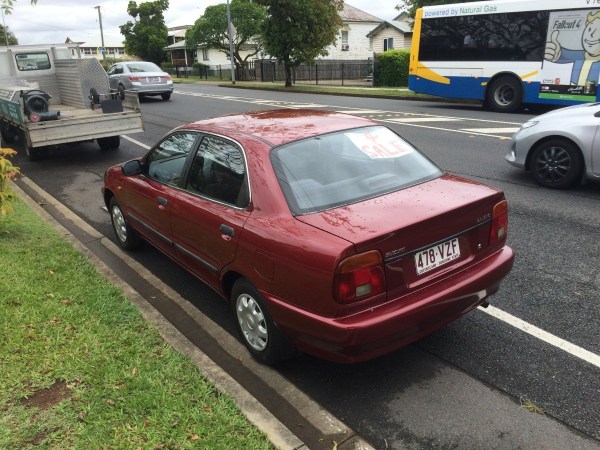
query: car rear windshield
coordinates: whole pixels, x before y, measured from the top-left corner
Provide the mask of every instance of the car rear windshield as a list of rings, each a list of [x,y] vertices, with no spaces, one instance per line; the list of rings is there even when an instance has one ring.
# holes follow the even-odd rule
[[[131,73],[139,72],[163,72],[156,64],[149,62],[134,62],[126,64]]]
[[[377,126],[349,130],[302,140],[273,149],[271,153],[271,160],[281,187],[292,213],[296,215],[320,211],[349,204],[395,191],[441,176],[443,172],[428,159],[402,138],[386,127]]]

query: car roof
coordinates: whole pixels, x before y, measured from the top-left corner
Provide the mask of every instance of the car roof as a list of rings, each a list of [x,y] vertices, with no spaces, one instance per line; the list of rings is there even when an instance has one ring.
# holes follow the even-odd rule
[[[202,120],[186,125],[180,128],[210,131],[227,135],[231,133],[249,135],[260,139],[274,146],[283,144],[318,135],[354,128],[377,125],[376,123],[370,120],[352,115],[320,110],[306,109],[278,109],[274,110],[258,111],[231,115]]]

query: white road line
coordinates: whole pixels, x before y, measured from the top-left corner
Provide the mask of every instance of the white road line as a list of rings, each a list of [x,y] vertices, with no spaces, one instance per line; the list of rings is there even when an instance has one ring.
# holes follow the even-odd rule
[[[488,133],[503,133],[512,134],[517,132],[517,131],[521,128],[518,127],[514,128],[484,128],[466,129],[462,129],[462,130],[471,132]]]
[[[455,118],[437,117],[414,117],[410,118],[396,118],[386,119],[389,121],[401,123],[411,123],[432,122],[444,122],[457,121],[462,119]]]
[[[466,131],[454,129],[449,129],[445,128],[422,125],[411,123],[395,122],[389,119],[383,119],[371,118],[371,120],[382,122],[392,123],[397,125],[413,127],[429,129],[440,131],[444,131],[462,134],[476,135],[481,136],[490,137],[494,137],[503,140],[510,139],[506,136],[489,134],[487,133],[480,133],[472,131]]]
[[[122,139],[123,138],[143,148],[147,150],[149,150],[151,147],[136,140],[127,136],[128,135],[122,135]]]
[[[354,114],[360,115],[367,114],[377,114],[383,112],[379,110],[338,110],[337,113]]]
[[[566,352],[595,366],[600,368],[600,356],[595,354],[576,345],[557,337],[518,318],[490,305],[486,308],[478,307],[479,310],[496,318],[514,327],[539,339]]]

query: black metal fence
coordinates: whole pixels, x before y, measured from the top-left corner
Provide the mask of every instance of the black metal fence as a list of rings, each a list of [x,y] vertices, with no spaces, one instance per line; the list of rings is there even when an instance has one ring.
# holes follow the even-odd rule
[[[353,61],[320,60],[310,64],[303,64],[292,69],[292,82],[304,84],[345,85],[372,85],[373,73],[373,60]],[[276,82],[285,80],[285,72],[284,65],[274,60],[255,60],[250,62],[244,67],[235,69],[236,80],[241,81]],[[228,64],[208,67],[187,67],[179,66],[165,69],[173,76],[179,78],[197,77],[207,79],[231,80],[231,68]]]

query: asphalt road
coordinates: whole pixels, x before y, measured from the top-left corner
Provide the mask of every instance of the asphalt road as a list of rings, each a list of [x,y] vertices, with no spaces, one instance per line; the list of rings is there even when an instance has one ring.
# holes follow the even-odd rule
[[[416,344],[376,360],[351,366],[337,365],[305,355],[280,367],[276,370],[378,448],[509,448],[600,448],[600,190],[600,185],[589,184],[564,192],[539,188],[528,176],[504,162],[510,136],[531,114],[495,114],[478,106],[241,90],[199,85],[178,85],[170,102],[150,98],[142,101],[146,132],[124,138],[117,152],[100,152],[94,142],[62,147],[41,161],[31,163],[19,155],[15,161],[24,174],[104,234],[112,238],[109,215],[102,208],[100,188],[106,166],[142,155],[145,149],[173,127],[200,118],[236,112],[285,107],[317,107],[363,115],[385,123],[417,146],[443,169],[503,189],[510,204],[509,243],[516,251],[515,267],[491,302],[494,308],[476,311]],[[134,257],[231,334],[236,334],[227,305],[203,285],[147,245]]]

